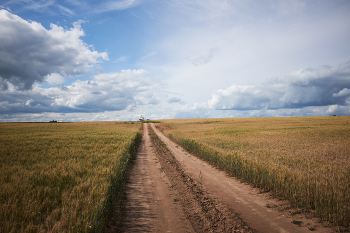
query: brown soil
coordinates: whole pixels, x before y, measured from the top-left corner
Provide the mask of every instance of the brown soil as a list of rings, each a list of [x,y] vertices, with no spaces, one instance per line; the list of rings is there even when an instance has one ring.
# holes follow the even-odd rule
[[[300,214],[298,210],[291,209],[287,202],[271,198],[270,195],[243,183],[232,177],[228,177],[225,173],[214,168],[205,162],[191,155],[166,137],[152,123],[150,126],[158,136],[160,140],[148,130],[148,124],[144,124],[144,132],[143,141],[133,167],[129,175],[129,180],[126,190],[126,201],[123,228],[115,231],[130,232],[310,232],[309,228],[314,229],[318,232],[333,232],[330,228],[323,227],[317,218]],[[300,225],[292,224],[293,220],[301,221]]]

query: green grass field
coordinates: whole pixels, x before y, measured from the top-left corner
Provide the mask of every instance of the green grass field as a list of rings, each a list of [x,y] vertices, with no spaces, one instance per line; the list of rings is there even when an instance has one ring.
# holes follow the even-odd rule
[[[88,122],[84,123],[0,123],[0,232],[100,232],[107,221],[111,206],[121,190],[121,186],[125,180],[125,170],[127,165],[136,153],[136,149],[141,137],[139,130],[142,124],[138,123],[96,122]]]
[[[302,209],[307,212],[312,212],[336,226],[348,228],[350,223],[350,117],[290,117],[286,118],[251,118],[167,120],[161,122],[163,132],[190,152],[232,175],[240,178],[245,181],[290,201],[294,207]]]

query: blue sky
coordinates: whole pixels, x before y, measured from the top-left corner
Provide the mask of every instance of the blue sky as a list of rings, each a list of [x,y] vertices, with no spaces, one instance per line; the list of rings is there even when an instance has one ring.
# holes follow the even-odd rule
[[[95,1],[83,0],[11,0],[0,2],[0,121],[46,121],[51,120],[68,121],[137,120],[141,114],[150,119],[213,117],[309,116],[350,115],[350,1],[346,0],[265,0],[261,1],[209,0],[170,0],[166,1],[150,0]]]

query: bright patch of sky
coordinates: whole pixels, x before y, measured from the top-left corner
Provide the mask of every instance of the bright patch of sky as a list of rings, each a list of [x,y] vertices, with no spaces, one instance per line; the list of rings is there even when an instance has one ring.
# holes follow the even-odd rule
[[[102,1],[80,0],[10,0],[0,2],[0,121],[46,121],[51,120],[68,121],[137,120],[141,114],[151,119],[219,117],[305,116],[350,115],[350,2],[346,0],[244,0],[171,0],[167,1],[149,0],[106,0]]]

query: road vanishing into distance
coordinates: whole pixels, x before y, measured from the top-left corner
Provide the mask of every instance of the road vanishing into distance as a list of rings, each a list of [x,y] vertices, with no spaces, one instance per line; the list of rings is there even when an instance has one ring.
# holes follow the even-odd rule
[[[314,229],[318,232],[335,232],[330,228],[324,227],[320,220],[310,215],[303,214],[299,211],[291,208],[287,201],[279,200],[260,190],[243,183],[239,180],[226,174],[187,152],[181,147],[162,134],[154,123],[145,123],[142,143],[139,148],[138,155],[129,174],[129,179],[126,189],[126,201],[122,232],[264,232],[268,233],[281,232],[309,232]]]

